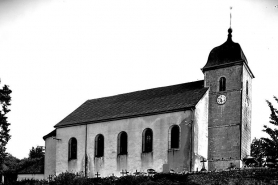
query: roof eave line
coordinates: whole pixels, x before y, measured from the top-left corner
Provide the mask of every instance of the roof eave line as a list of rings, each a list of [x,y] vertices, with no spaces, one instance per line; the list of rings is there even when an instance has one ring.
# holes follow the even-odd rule
[[[69,124],[58,126],[54,126],[54,128],[60,128],[74,126],[90,124],[99,123],[103,122],[114,121],[123,119],[127,119],[139,117],[154,115],[162,114],[166,113],[170,113],[175,112],[188,110],[195,109],[196,104],[191,106],[185,107],[177,109],[175,109],[164,111],[153,112],[149,113],[139,114],[127,116],[113,118],[97,120],[93,121],[87,121],[75,123]]]
[[[224,67],[232,66],[235,65],[242,64],[242,62],[246,63],[245,62],[244,60],[240,60],[238,61],[233,62],[222,64],[216,65],[208,67],[201,68],[202,71],[204,72],[208,70],[216,69]]]
[[[221,68],[226,67],[237,65],[244,65],[246,66],[248,71],[252,77],[252,78],[256,78],[255,77],[248,65],[246,61],[244,60],[241,60],[237,61],[224,64],[216,65],[208,67],[201,68],[202,72],[204,73],[206,71],[210,70],[217,69]]]

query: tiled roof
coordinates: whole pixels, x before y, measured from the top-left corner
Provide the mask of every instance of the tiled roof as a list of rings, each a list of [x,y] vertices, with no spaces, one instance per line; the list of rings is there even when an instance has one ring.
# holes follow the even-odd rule
[[[54,129],[54,130],[47,134],[48,135],[43,136],[43,138],[44,140],[50,137],[56,136],[56,129]]]
[[[89,100],[84,103],[74,111],[61,121],[54,127],[65,127],[69,126],[82,124],[87,123],[92,123],[108,121],[118,119],[123,119],[133,117],[143,116],[162,113],[165,112],[171,112],[181,110],[188,108],[192,108],[196,105],[206,92],[208,88],[204,88],[204,80],[170,86],[162,87],[134,92],[123,94],[107,97],[96,99]]]
[[[229,32],[227,41],[221,45],[212,49],[212,50],[209,55],[208,60],[206,64],[203,69],[203,70],[220,65],[228,64],[236,62],[243,61],[247,63],[247,60],[239,44],[232,41],[232,37],[231,32],[232,34],[232,29],[229,29],[228,32]]]

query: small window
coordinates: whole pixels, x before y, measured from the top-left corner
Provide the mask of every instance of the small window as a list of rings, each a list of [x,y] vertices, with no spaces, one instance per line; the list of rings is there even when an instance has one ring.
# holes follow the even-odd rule
[[[170,147],[168,148],[173,149],[178,149],[180,145],[180,127],[177,125],[172,125],[174,126],[170,127]]]
[[[152,152],[153,148],[153,133],[151,129],[149,128],[148,128],[144,130],[142,136],[142,149],[143,153]]]
[[[95,157],[103,157],[104,155],[104,136],[102,134],[98,134],[95,139]]]
[[[246,81],[246,95],[248,95],[249,91],[248,93],[249,88],[248,85],[248,81]]]
[[[119,132],[118,139],[118,154],[121,155],[127,155],[128,138],[128,137],[126,132],[121,132],[120,134]]]
[[[225,77],[221,77],[219,81],[219,91],[226,91],[226,78]]]
[[[77,159],[77,142],[76,138],[72,138],[69,140],[68,147],[68,158],[69,160],[76,159]]]

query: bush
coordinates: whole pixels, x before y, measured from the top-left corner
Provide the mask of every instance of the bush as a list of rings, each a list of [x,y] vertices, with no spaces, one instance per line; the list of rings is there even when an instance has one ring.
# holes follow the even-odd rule
[[[17,181],[9,183],[5,183],[5,185],[49,185],[48,181],[44,180],[37,180],[29,179],[27,180]]]
[[[232,170],[228,171],[199,173],[185,174],[181,174],[159,173],[152,176],[131,176],[131,175],[120,177],[115,177],[113,176],[105,178],[89,178],[81,177],[75,174],[67,172],[61,174],[53,178],[53,180],[48,183],[47,181],[43,180],[25,180],[8,184],[6,185],[199,185],[203,184],[210,185],[246,185],[259,184],[263,185],[272,184],[277,184],[278,180],[278,169],[270,169],[262,168],[264,169],[253,168],[255,169]]]
[[[62,173],[57,176],[56,175],[52,181],[50,181],[49,185],[74,185],[74,180],[76,177],[77,176],[73,173],[67,172],[63,172],[65,173]]]
[[[127,175],[129,176],[125,176],[118,178],[115,182],[115,184],[118,185],[124,184],[126,185],[141,184],[151,180],[149,176],[135,176]]]

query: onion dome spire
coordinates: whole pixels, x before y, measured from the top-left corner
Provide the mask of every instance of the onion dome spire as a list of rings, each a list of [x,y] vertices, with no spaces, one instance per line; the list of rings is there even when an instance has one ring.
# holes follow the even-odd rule
[[[239,44],[232,41],[232,31],[233,31],[231,27],[231,12],[230,13],[230,26],[228,30],[228,36],[227,40],[223,44],[212,49],[210,53],[209,54],[208,59],[206,64],[202,69],[203,72],[215,69],[222,68],[235,65],[246,65],[251,74],[252,78],[254,76],[248,66],[248,63],[246,58],[240,45]],[[233,8],[231,7],[230,7],[230,11]]]
[[[232,28],[229,28],[228,31],[228,37],[227,41],[231,41],[232,43]]]
[[[239,44],[232,41],[232,30],[230,27],[228,30],[228,37],[226,41],[221,45],[212,49],[209,55],[208,60],[206,64],[202,69],[203,72],[209,70],[226,66],[227,65],[229,65],[237,63],[241,63],[243,62],[247,64],[247,60],[240,45]]]

